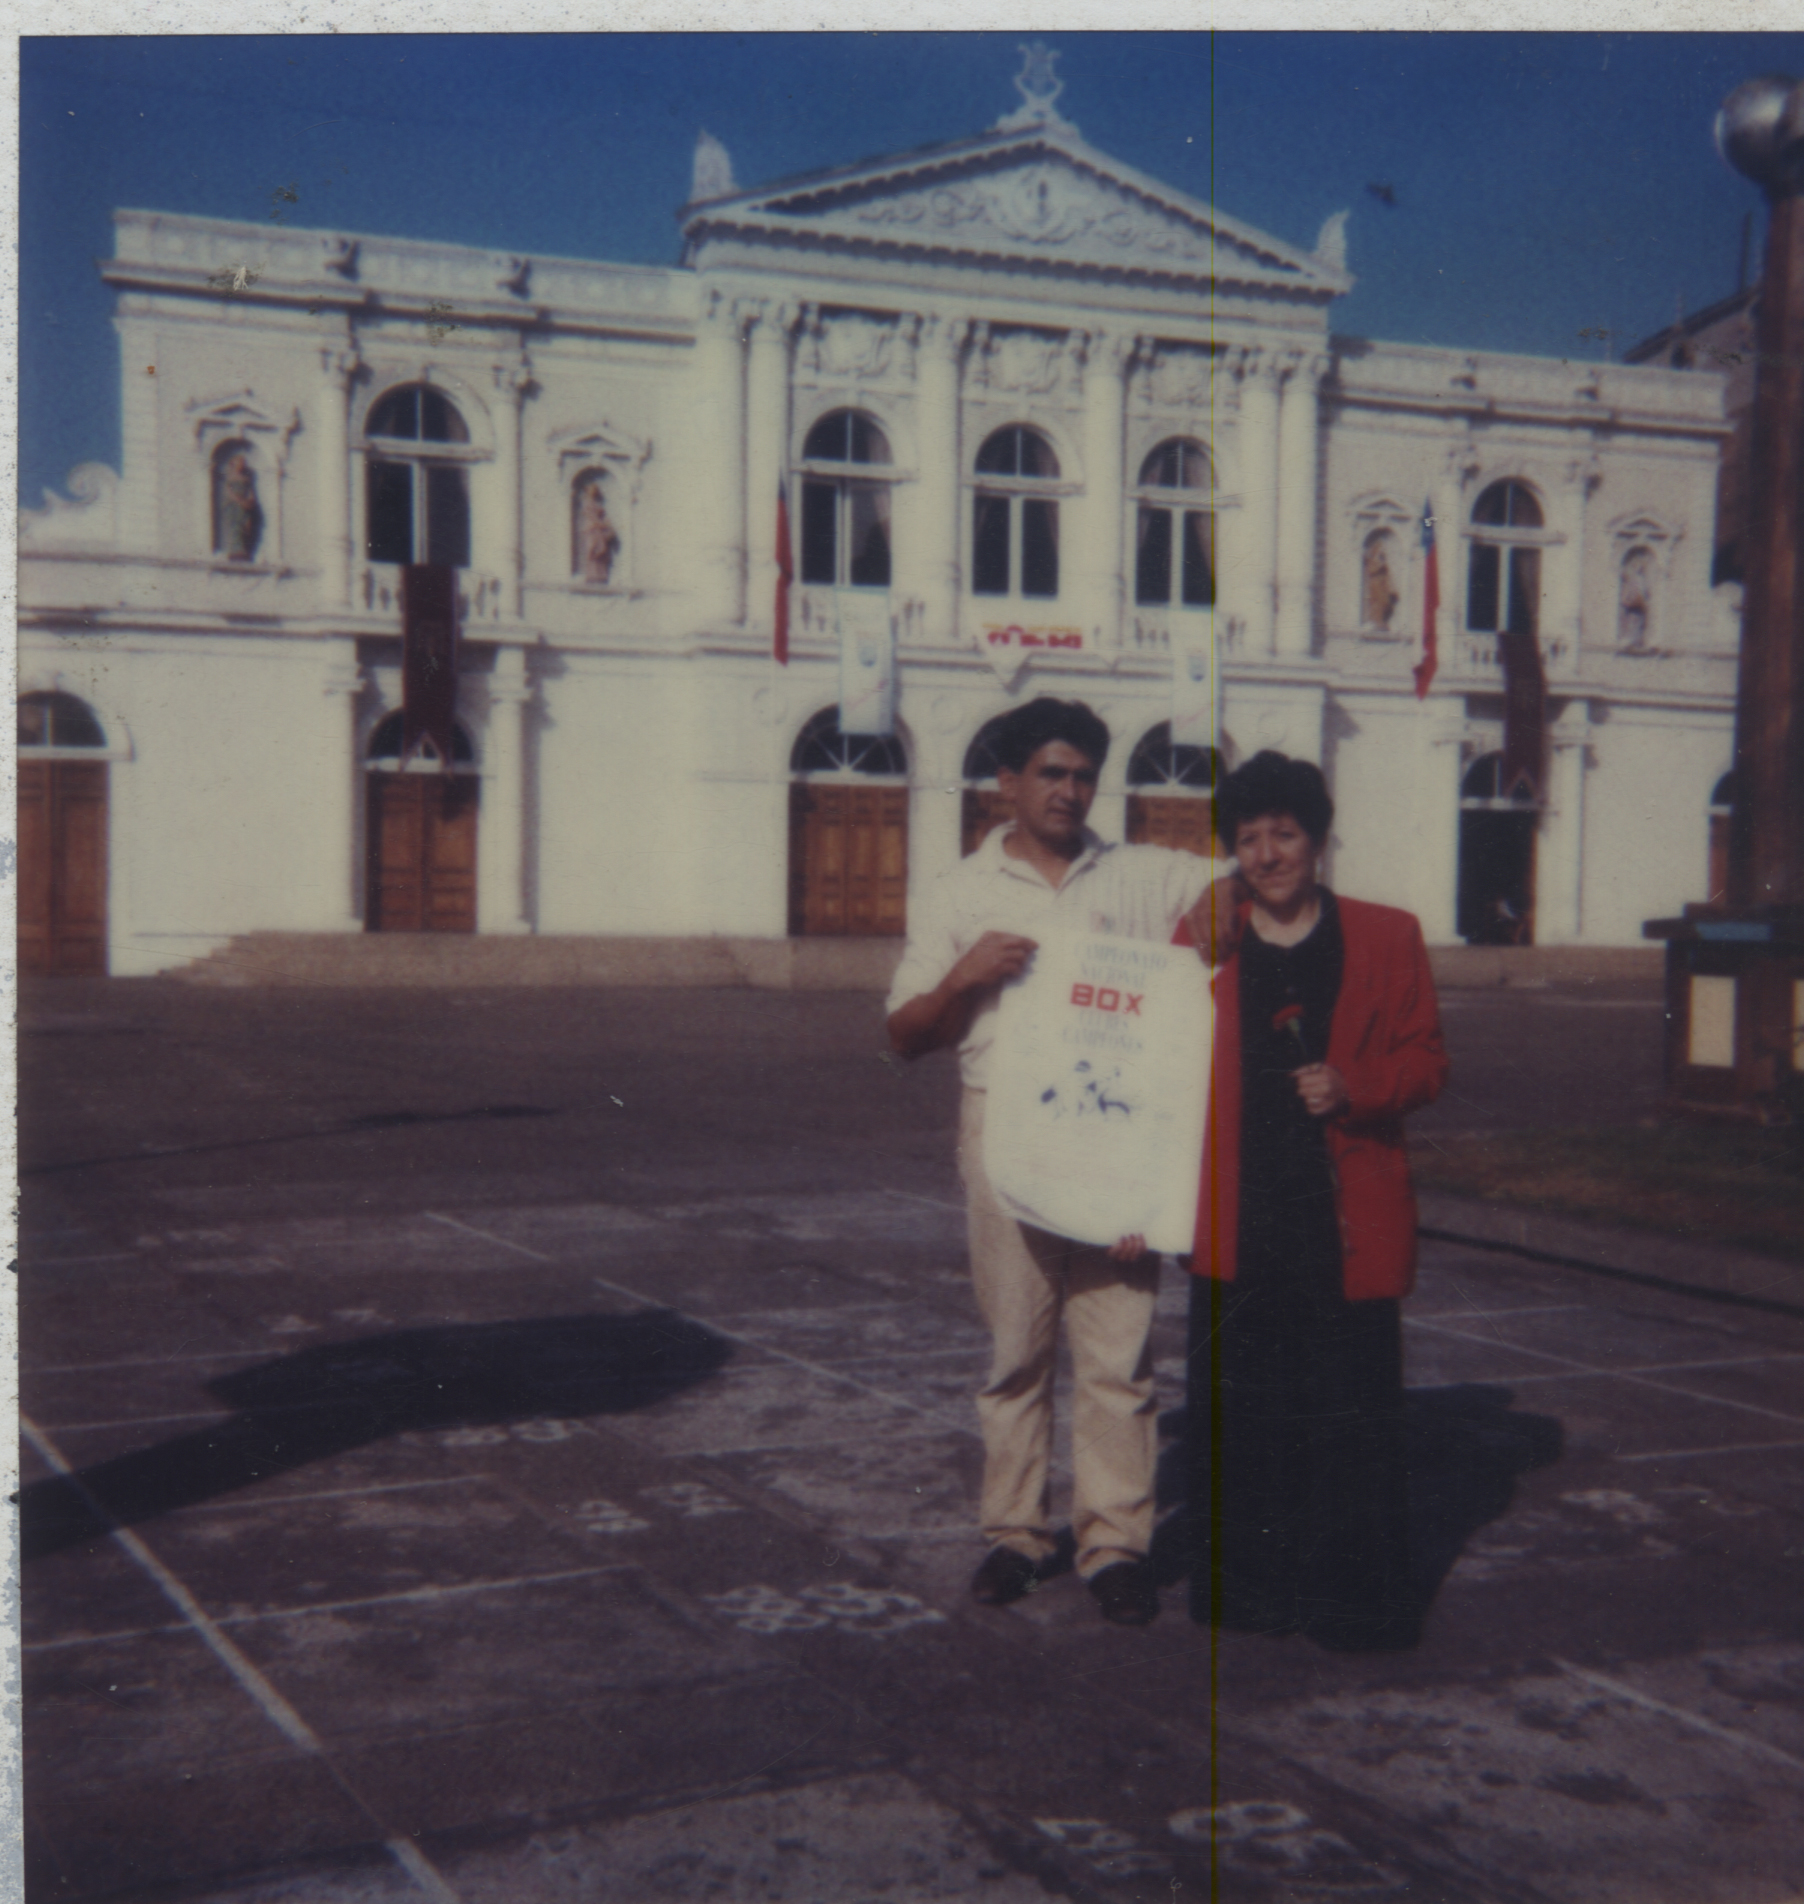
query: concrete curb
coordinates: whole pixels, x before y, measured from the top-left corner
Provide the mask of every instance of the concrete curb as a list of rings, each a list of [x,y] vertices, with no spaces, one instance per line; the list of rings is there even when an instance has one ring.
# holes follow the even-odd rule
[[[1703,1295],[1739,1306],[1804,1317],[1804,1264],[1688,1237],[1642,1232],[1495,1203],[1424,1192],[1420,1197],[1420,1232],[1431,1240],[1460,1242],[1682,1292]]]

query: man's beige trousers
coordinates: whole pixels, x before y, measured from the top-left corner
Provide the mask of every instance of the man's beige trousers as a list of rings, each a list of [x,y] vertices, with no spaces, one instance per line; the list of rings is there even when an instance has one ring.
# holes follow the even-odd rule
[[[958,1157],[967,1195],[970,1255],[977,1300],[994,1339],[990,1375],[976,1402],[986,1451],[980,1518],[985,1539],[1040,1560],[1053,1550],[1049,1487],[1058,1332],[1062,1315],[1070,1341],[1075,1376],[1073,1521],[1079,1571],[1087,1576],[1117,1561],[1147,1553],[1153,1528],[1156,1407],[1149,1338],[1157,1291],[1159,1258],[1150,1254],[1132,1265],[1111,1261],[1105,1250],[1022,1225],[999,1206],[982,1163],[982,1131],[986,1092],[965,1090]]]

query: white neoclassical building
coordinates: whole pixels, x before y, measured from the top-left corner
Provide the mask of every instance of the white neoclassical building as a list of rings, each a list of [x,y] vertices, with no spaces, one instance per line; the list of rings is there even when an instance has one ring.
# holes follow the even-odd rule
[[[1117,736],[1093,819],[1105,834],[1199,844],[1214,773],[1266,745],[1320,760],[1339,801],[1330,875],[1342,890],[1414,908],[1430,935],[1617,946],[1709,889],[1709,817],[1730,761],[1738,591],[1709,581],[1723,394],[1714,375],[1378,344],[1330,329],[1347,277],[1337,222],[1305,253],[1113,162],[1024,86],[1025,106],[985,136],[742,192],[704,139],[680,266],[657,269],[122,210],[112,259],[123,386],[123,471],[88,464],[23,525],[20,576],[22,947],[27,969],[167,970],[251,931],[624,935],[897,934],[924,883],[971,845],[996,810],[985,723],[1040,692],[1088,700]],[[463,601],[457,744],[450,763],[401,760],[401,565],[454,563]],[[1538,799],[1500,799],[1501,630],[1537,640],[1547,683],[1547,773]],[[1439,673],[1419,700],[1426,502],[1437,524]],[[780,485],[791,522],[788,661],[774,658]],[[1198,726],[1195,673],[1212,665],[1222,686],[1215,748]]]

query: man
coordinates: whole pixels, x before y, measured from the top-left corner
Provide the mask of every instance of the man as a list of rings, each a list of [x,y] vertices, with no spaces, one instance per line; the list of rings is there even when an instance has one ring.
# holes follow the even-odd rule
[[[1149,1343],[1159,1262],[1133,1237],[1106,1249],[1047,1233],[1010,1218],[988,1182],[981,1155],[986,1083],[1000,989],[1026,969],[1039,934],[1055,930],[1166,941],[1187,914],[1196,943],[1222,955],[1240,893],[1222,869],[1194,855],[1157,847],[1106,845],[1085,825],[1110,742],[1106,725],[1084,704],[1041,697],[1006,716],[995,743],[1001,790],[1014,804],[1014,821],[940,879],[920,926],[912,931],[889,998],[888,1030],[894,1049],[907,1059],[956,1044],[965,1088],[959,1142],[974,1288],[994,1341],[991,1370],[977,1401],[986,1454],[980,1519],[990,1549],[972,1581],[974,1598],[1004,1607],[1034,1589],[1060,1562],[1049,1519],[1052,1388],[1061,1314],[1070,1335],[1075,1372],[1073,1516],[1077,1566],[1109,1621],[1142,1627],[1158,1615],[1158,1596],[1147,1557],[1153,1523],[1156,1407]]]

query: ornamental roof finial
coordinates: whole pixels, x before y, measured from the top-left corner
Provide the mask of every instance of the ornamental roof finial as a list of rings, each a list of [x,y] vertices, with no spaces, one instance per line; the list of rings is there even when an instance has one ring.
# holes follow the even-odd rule
[[[1078,130],[1057,111],[1056,100],[1064,89],[1064,84],[1053,69],[1060,54],[1037,41],[1018,46],[1023,58],[1022,69],[1013,82],[1023,102],[1018,109],[999,120],[991,130],[998,132],[1017,132],[1037,127],[1075,135]]]

